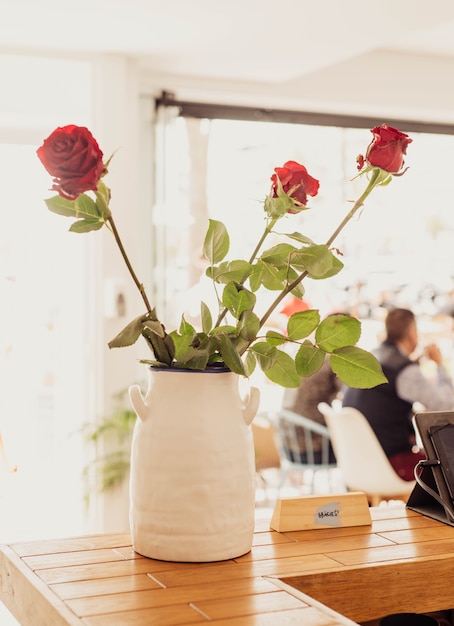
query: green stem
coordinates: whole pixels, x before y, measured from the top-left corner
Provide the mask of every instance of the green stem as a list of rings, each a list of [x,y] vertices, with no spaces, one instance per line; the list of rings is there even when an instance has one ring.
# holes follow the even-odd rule
[[[249,264],[253,263],[265,240],[274,227],[279,218],[277,217],[270,220],[266,227],[253,252],[249,260]]]
[[[147,297],[143,284],[139,281],[129,260],[115,224],[115,223],[113,218],[111,214],[107,219],[112,233],[113,234],[130,274],[133,280],[139,291],[144,302],[148,313],[152,313],[152,309]]]
[[[267,224],[262,235],[259,240],[248,261],[250,265],[254,262],[266,238],[272,230],[277,221],[278,221],[279,217],[271,219]],[[222,321],[226,315],[228,310],[225,306],[220,312],[216,321],[215,327],[219,326]],[[242,284],[246,281],[243,281],[239,284]]]
[[[372,171],[369,183],[362,195],[356,200],[351,209],[329,238],[325,244],[329,247],[337,237],[347,224],[361,207],[368,196],[376,185],[382,182],[382,170],[377,168]],[[388,177],[389,173],[385,173]]]

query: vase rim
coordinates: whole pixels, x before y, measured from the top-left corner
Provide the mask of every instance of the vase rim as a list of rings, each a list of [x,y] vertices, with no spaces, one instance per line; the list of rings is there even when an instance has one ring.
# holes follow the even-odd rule
[[[198,370],[185,368],[157,366],[149,365],[148,367],[149,371],[166,372],[182,373],[205,374],[212,374],[229,373],[233,373],[228,367],[224,366],[212,366],[203,370]]]

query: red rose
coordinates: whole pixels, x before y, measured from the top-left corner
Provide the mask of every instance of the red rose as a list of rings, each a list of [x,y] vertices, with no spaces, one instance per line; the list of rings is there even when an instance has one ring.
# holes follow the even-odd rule
[[[99,147],[97,142],[87,128],[71,125],[57,128],[37,151],[38,156],[46,169],[53,178],[54,185],[52,187],[60,196],[73,201],[81,194],[89,190],[97,190],[98,183],[105,170],[103,162],[103,154]]]
[[[277,179],[279,178],[284,191],[286,193],[300,204],[306,206],[308,195],[313,197],[317,195],[319,187],[319,181],[310,176],[304,166],[294,161],[287,161],[284,166],[275,168],[275,174],[271,175],[272,184],[271,193],[272,197],[277,197],[278,185]]]
[[[378,167],[392,174],[398,173],[402,168],[404,164],[404,159],[403,157],[406,153],[406,147],[413,141],[407,135],[395,128],[382,124],[382,127],[376,127],[370,131],[374,134],[374,138],[367,149],[365,159],[370,166]]]

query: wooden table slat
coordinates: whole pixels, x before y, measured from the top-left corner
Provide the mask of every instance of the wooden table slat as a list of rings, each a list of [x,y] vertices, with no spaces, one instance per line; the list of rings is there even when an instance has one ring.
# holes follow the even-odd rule
[[[116,593],[93,594],[93,589],[90,595],[67,600],[67,604],[77,615],[88,615],[111,612],[116,603],[120,603],[122,610],[130,610],[140,605],[141,608],[150,608],[169,605],[197,603],[213,599],[223,600],[237,597],[252,596],[259,596],[264,593],[276,591],[276,585],[262,577],[228,581],[223,581],[206,586],[190,585],[168,589],[158,588],[147,590],[139,590],[130,592]],[[101,590],[98,586],[97,591]]]
[[[100,615],[85,617],[83,624],[87,626],[170,626],[185,624],[194,624],[200,621],[201,617],[200,613],[188,605],[171,606],[159,607],[159,609],[140,609],[110,613]],[[206,620],[204,624],[209,624]]]
[[[236,560],[240,563],[250,561],[258,562],[257,561],[275,558],[283,558],[301,555],[308,555],[324,553],[334,553],[336,549],[344,551],[349,550],[368,549],[374,547],[393,545],[393,541],[377,534],[361,534],[354,536],[344,536],[338,537],[332,536],[328,538],[313,539],[312,541],[294,542],[286,544],[258,546],[252,548],[251,552]]]
[[[450,554],[454,556],[454,536],[453,539],[440,541],[437,540],[414,543],[401,543],[387,546],[375,547],[368,549],[360,549],[352,551],[341,551],[325,554],[343,565],[363,565],[369,563],[376,563],[390,561],[415,559],[425,557],[443,557],[444,554]]]
[[[162,586],[151,577],[146,574],[134,574],[129,576],[107,577],[105,578],[76,581],[65,583],[49,584],[50,589],[59,597],[64,600],[76,598],[88,598],[99,595],[118,594],[124,594],[133,591],[140,591],[147,590],[162,589]]]
[[[434,526],[419,528],[416,534],[414,529],[402,530],[398,529],[386,531],[380,531],[380,535],[385,538],[387,538],[391,541],[398,544],[411,543],[417,538],[418,543],[435,540],[438,541],[443,539],[452,540],[452,529],[449,525],[441,526]]]
[[[345,620],[341,615],[336,618],[327,615],[320,610],[313,607],[302,607],[302,608],[236,617],[226,618],[210,623],[214,626],[331,626],[349,626],[355,623]],[[150,611],[145,612],[129,613],[121,617],[113,614],[99,617],[89,618],[85,621],[86,626],[142,626],[146,623],[146,626],[208,626],[210,622],[199,615],[195,622],[191,615],[191,621],[172,621],[173,615],[164,616],[155,614]]]
[[[22,557],[23,562],[35,571],[43,569],[47,569],[77,565],[86,565],[92,563],[122,562],[129,560],[119,550],[111,549],[102,549],[54,553]],[[130,559],[140,558],[139,555],[133,555]],[[131,551],[131,555],[135,554]]]
[[[300,572],[334,568],[338,566],[337,562],[323,555],[303,555],[281,559],[262,560],[257,562],[232,564],[227,567],[219,567],[215,566],[204,570],[195,567],[189,570],[158,571],[153,577],[161,582],[164,587],[170,587],[191,584],[209,584],[221,580],[233,580],[231,579],[285,574],[296,570]]]
[[[301,601],[293,596],[283,591],[276,590],[270,593],[244,596],[225,599],[216,599],[200,601],[193,605],[211,620],[221,619],[246,615],[254,615],[267,612],[293,609],[301,607]]]
[[[163,561],[156,561],[140,557],[130,560],[120,560],[112,562],[96,563],[89,563],[85,565],[73,565],[35,570],[38,577],[48,584],[53,584],[61,582],[66,582],[95,579],[109,577],[134,575],[135,574],[153,574],[175,570],[180,571],[194,568],[194,564],[167,563]],[[197,564],[202,569],[210,564]],[[227,567],[227,563],[234,564],[231,560],[222,565]]]
[[[81,537],[73,537],[61,539],[54,539],[41,541],[25,542],[19,542],[14,544],[14,550],[20,556],[29,556],[54,553],[98,549],[117,548],[123,546],[131,546],[131,541],[130,534],[126,533],[114,533],[105,535],[92,535]]]

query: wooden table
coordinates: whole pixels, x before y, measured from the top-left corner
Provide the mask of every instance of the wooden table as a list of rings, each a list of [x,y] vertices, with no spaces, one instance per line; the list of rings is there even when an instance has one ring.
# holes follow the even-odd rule
[[[278,533],[269,529],[269,519],[258,520],[252,552],[240,558],[217,563],[197,564],[161,562],[144,558],[133,552],[128,533],[11,544],[0,549],[0,598],[23,626],[149,626],[206,625],[208,621],[218,626],[323,626],[346,625],[374,620],[393,612],[429,612],[454,608],[454,528],[404,508],[372,508],[372,526],[334,528]]]

